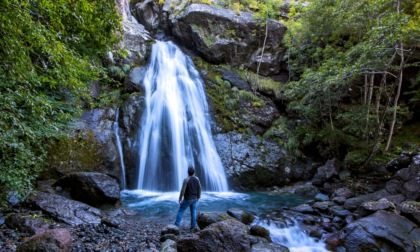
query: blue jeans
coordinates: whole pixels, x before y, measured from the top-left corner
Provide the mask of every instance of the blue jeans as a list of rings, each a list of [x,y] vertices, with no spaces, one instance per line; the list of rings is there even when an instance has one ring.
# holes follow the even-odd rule
[[[195,228],[196,226],[196,210],[197,200],[195,199],[191,199],[193,200],[183,200],[180,205],[180,207],[177,214],[175,225],[179,227],[182,219],[182,217],[187,207],[190,207],[191,217],[191,228]]]

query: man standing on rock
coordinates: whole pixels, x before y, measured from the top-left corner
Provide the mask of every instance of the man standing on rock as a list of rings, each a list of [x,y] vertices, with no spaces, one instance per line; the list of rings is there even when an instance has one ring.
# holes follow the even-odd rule
[[[191,217],[191,230],[194,231],[198,230],[196,222],[196,206],[201,196],[201,186],[200,181],[198,177],[194,176],[195,170],[191,165],[188,169],[188,178],[184,179],[183,185],[180,194],[179,198],[179,202],[180,206],[178,211],[175,223],[176,226],[179,227],[184,213],[188,206],[190,207]]]

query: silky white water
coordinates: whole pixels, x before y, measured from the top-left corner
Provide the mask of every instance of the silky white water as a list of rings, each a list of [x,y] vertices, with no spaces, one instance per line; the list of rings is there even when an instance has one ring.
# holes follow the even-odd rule
[[[116,115],[115,120],[113,125],[115,137],[116,139],[116,144],[119,155],[121,168],[121,187],[124,189],[126,189],[126,178],[124,161],[123,154],[122,146],[119,133],[118,119],[119,115],[119,109],[116,110]]]
[[[209,191],[227,191],[228,187],[222,163],[214,145],[210,129],[208,109],[202,81],[190,58],[185,55],[180,49],[171,42],[158,41],[152,46],[151,59],[143,81],[146,107],[140,123],[141,127],[138,139],[138,189],[157,191],[175,191],[181,188],[183,180],[187,175],[187,170],[190,165],[196,168],[196,175],[200,178],[203,189]]]
[[[325,243],[312,237],[311,237],[300,228],[297,222],[292,223],[288,223],[285,227],[280,226],[273,222],[265,221],[257,221],[256,223],[270,231],[270,236],[273,242],[283,245],[289,248],[290,252],[325,252],[329,251],[325,247]]]

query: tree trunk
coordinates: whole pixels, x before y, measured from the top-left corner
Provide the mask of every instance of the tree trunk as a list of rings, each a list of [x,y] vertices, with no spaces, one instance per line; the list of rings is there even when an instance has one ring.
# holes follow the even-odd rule
[[[265,23],[266,21],[266,25],[265,36],[264,40],[261,54],[260,59],[258,63],[257,70],[257,85],[259,88],[259,72],[261,64],[264,54],[264,52],[268,35],[268,14]],[[253,90],[255,95],[256,91],[256,90]]]
[[[400,56],[401,60],[400,65],[400,70],[396,95],[395,95],[394,99],[393,108],[394,108],[393,113],[389,134],[387,142],[385,149],[385,151],[388,151],[391,143],[392,138],[394,131],[396,121],[396,117],[398,108],[398,103],[401,91],[403,79],[403,75],[404,57],[404,46],[402,42],[400,45]]]

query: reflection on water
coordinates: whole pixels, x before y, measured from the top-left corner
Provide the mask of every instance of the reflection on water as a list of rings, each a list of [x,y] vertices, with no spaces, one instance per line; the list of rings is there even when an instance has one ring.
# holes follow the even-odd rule
[[[271,192],[233,193],[235,192],[203,192],[202,197],[197,206],[198,212],[225,212],[231,208],[239,208],[251,213],[258,217],[255,223],[265,227],[269,230],[273,241],[288,247],[293,252],[320,252],[327,251],[323,242],[310,237],[304,232],[299,227],[296,223],[291,223],[287,227],[279,226],[272,222],[270,223],[265,220],[267,216],[280,211],[283,208],[290,208],[299,205],[308,201],[308,198]],[[130,191],[124,190],[121,198],[123,205],[133,210],[141,212],[140,218],[150,221],[155,221],[166,222],[171,225],[175,220],[176,214],[179,206],[178,202],[179,192],[158,192],[139,190]],[[189,223],[189,212],[185,211],[183,221]]]

